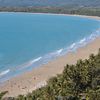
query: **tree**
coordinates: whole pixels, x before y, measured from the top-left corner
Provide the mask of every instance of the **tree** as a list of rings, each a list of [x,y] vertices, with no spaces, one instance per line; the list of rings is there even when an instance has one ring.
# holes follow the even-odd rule
[[[3,96],[9,92],[7,91],[3,91],[5,92],[1,92],[0,95],[0,100],[2,100]]]

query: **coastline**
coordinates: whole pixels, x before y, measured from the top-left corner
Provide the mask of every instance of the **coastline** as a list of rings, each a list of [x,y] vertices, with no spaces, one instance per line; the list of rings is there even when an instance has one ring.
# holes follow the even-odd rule
[[[35,68],[31,71],[29,72],[25,72],[25,73],[21,75],[11,79],[6,82],[5,82],[3,86],[0,86],[0,92],[3,91],[9,91],[9,93],[5,96],[16,96],[20,94],[25,94],[32,91],[33,90],[35,90],[37,88],[43,86],[41,85],[45,85],[47,80],[51,77],[62,72],[65,65],[68,64],[72,64],[77,63],[75,62],[79,59],[83,59],[88,58],[88,56],[92,53],[96,54],[98,50],[100,47],[99,45],[100,41],[100,37],[98,38],[97,38],[90,43],[83,47],[78,48],[76,52],[72,52],[60,57],[59,57],[56,59],[52,61],[51,61],[48,63],[39,67],[40,68]],[[89,18],[95,19],[97,19],[95,20],[100,19],[99,17],[90,16],[78,15],[69,15],[72,16],[77,16]],[[59,14],[62,15],[68,15],[66,14]]]
[[[57,13],[40,13],[28,12],[0,12],[1,13],[19,13],[32,14],[39,14],[52,15],[58,15],[56,16],[60,15],[63,16],[61,15],[66,16],[73,16],[86,18],[97,20],[100,20],[100,17],[98,16],[90,16],[92,15],[88,16],[90,15],[85,15],[73,14],[69,14]]]

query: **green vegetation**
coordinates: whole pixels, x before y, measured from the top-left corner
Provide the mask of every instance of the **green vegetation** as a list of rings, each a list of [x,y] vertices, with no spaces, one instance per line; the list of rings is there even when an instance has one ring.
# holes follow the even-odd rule
[[[22,95],[20,95],[16,98],[10,98],[7,100],[100,100],[100,48],[99,51],[97,55],[91,54],[89,58],[90,59],[81,60],[81,59],[77,61],[78,62],[74,65],[69,65],[67,64],[64,69],[63,73],[51,78],[47,81],[47,85],[44,87],[40,88],[36,90],[31,93],[27,94],[26,96]]]
[[[91,54],[88,60],[81,60],[77,61],[76,65],[66,65],[62,74],[56,76],[49,79],[46,86],[38,89],[30,93],[25,96],[23,95],[19,95],[17,98],[13,97],[5,98],[4,100],[100,100],[100,48],[99,51],[97,55],[95,55]],[[95,16],[100,16],[100,8],[80,7],[76,8],[78,7],[0,7],[0,11],[14,12],[24,12],[41,13],[53,13],[70,14],[88,15]],[[3,100],[2,97],[8,92],[6,91],[1,93],[0,94],[0,100]]]
[[[100,16],[100,7],[97,8],[93,7],[78,7],[70,6],[56,7],[52,7],[48,6],[50,7],[0,7],[0,11],[1,11],[5,12],[3,11],[10,12],[25,12],[40,13],[51,13],[66,14],[72,14],[87,15],[96,16]]]
[[[76,65],[66,65],[62,74],[56,76],[49,79],[46,86],[38,89],[30,93],[25,96],[23,95],[19,95],[17,98],[13,97],[5,98],[5,100],[84,100],[82,99],[89,100],[100,100],[100,48],[98,54],[94,56],[95,55],[91,54],[88,60],[81,60],[77,61]],[[21,0],[17,1],[9,0],[2,1],[4,0],[0,0],[0,12],[22,12],[41,13],[48,13],[67,14],[76,14],[81,15],[96,16],[100,16],[100,0],[60,0],[56,1],[56,0],[49,2],[51,0],[42,0],[44,1],[38,0]],[[2,97],[8,92],[6,91],[1,93],[0,94],[0,100],[2,100]],[[59,4],[58,2],[59,1]],[[4,6],[6,7],[3,7]]]
[[[1,100],[3,96],[7,93],[9,92],[7,91],[3,91],[5,92],[0,93],[0,100]]]

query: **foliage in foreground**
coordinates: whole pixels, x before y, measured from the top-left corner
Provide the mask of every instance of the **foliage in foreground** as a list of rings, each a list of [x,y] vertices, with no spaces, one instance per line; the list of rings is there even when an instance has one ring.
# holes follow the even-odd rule
[[[28,96],[20,95],[16,98],[10,98],[6,100],[100,100],[100,48],[99,51],[97,55],[95,55],[91,54],[88,60],[87,59],[83,60],[81,60],[77,61],[76,65],[69,65],[67,64],[64,69],[63,73],[56,76],[57,77],[51,77],[53,78],[49,79],[46,86],[38,89],[30,93],[26,95]],[[1,93],[0,98],[2,95]]]
[[[7,93],[9,92],[7,91],[3,91],[5,92],[0,93],[0,100],[1,100],[3,96]]]

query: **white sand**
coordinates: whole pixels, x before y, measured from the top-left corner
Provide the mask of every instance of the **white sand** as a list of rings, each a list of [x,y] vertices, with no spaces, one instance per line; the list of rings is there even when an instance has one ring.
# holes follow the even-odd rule
[[[99,48],[100,48],[100,38],[98,38],[96,39],[84,47],[78,49],[77,52],[73,53],[68,53],[67,55],[60,57],[59,57],[56,59],[52,61],[47,64],[43,65],[42,66],[38,68],[34,68],[32,71],[28,72],[25,73],[19,76],[13,78],[7,81],[1,86],[0,87],[0,92],[4,91],[8,91],[7,95],[5,96],[16,96],[20,94],[27,94],[28,92],[32,92],[32,90],[36,90],[35,89],[45,85],[47,80],[51,77],[56,75],[57,74],[62,73],[63,70],[65,65],[68,64],[72,64],[76,63],[78,59],[83,59],[88,58],[88,56],[92,53],[96,54],[97,53]],[[82,16],[80,15],[78,16],[97,19],[100,19],[99,17],[89,16]],[[79,15],[74,15],[77,16]]]

